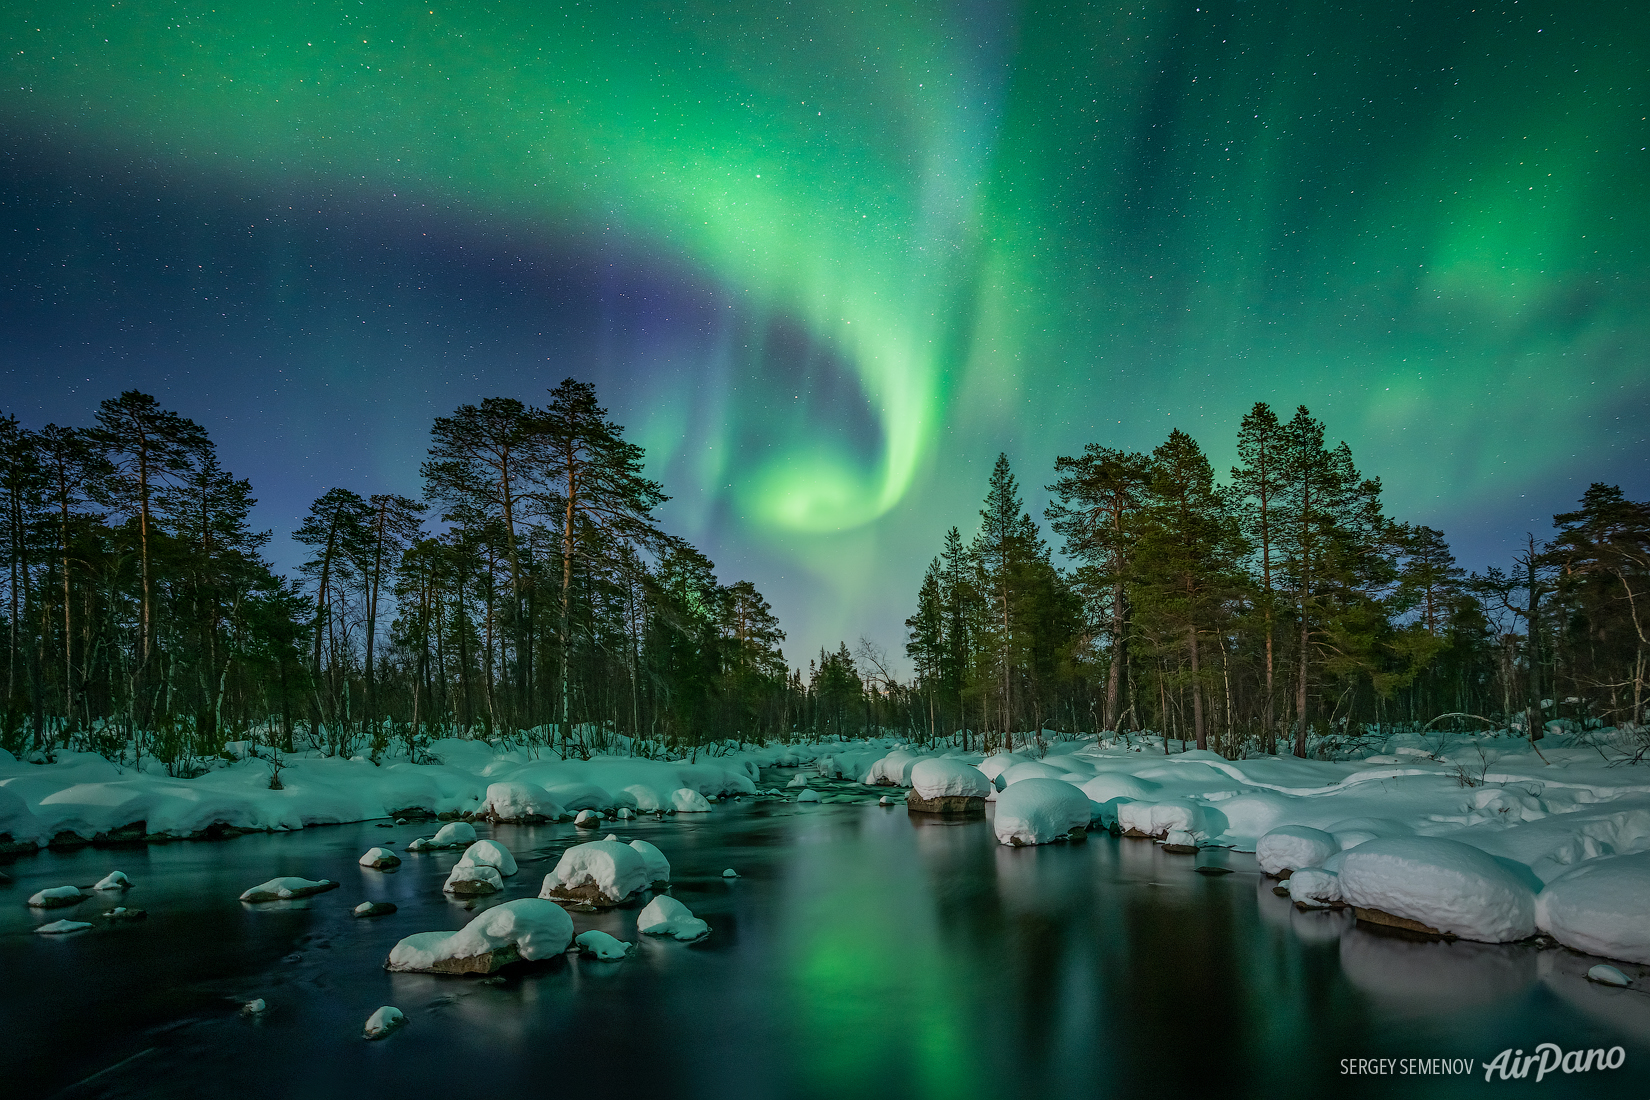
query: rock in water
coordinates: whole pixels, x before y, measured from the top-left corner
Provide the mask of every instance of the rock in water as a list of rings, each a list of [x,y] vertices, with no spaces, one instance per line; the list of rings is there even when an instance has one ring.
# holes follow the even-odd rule
[[[375,869],[384,869],[399,866],[401,861],[398,855],[383,847],[374,847],[367,850],[358,861],[359,865]]]
[[[574,821],[575,826],[581,828],[598,828],[602,821],[601,815],[592,809],[582,809],[578,813]]]
[[[910,765],[909,773],[911,789],[907,797],[908,806],[912,811],[928,813],[984,815],[986,796],[992,792],[991,783],[978,768],[954,759],[923,758]]]
[[[493,893],[503,888],[502,878],[496,868],[488,865],[472,864],[462,860],[453,866],[446,882],[443,887],[444,892],[458,896],[475,896]]]
[[[517,873],[518,867],[513,855],[505,845],[493,840],[481,840],[469,846],[460,862],[490,866],[496,869],[501,876],[508,877]]]
[[[614,841],[595,841],[571,847],[564,852],[555,869],[545,877],[539,898],[577,906],[602,908],[620,905],[648,887],[651,881],[647,861],[635,847]]]
[[[395,945],[385,963],[386,970],[451,974],[490,973],[518,960],[532,961],[551,957],[565,951],[573,936],[572,920],[559,905],[539,899],[519,899],[484,910],[457,932],[425,932],[406,937]]]
[[[671,874],[671,866],[661,851],[651,843],[640,840],[633,840],[630,845],[642,858],[646,867],[646,873],[654,890],[661,892],[669,885]]]
[[[722,877],[729,880],[739,878],[739,873],[730,867],[722,872]]]
[[[1260,838],[1256,846],[1256,859],[1264,873],[1279,878],[1286,878],[1291,871],[1302,868],[1323,866],[1325,861],[1341,849],[1333,834],[1303,826],[1286,825],[1273,829]]]
[[[117,870],[111,872],[98,882],[92,889],[99,890],[123,890],[131,888],[133,884],[123,872]]]
[[[1084,792],[1073,784],[1061,779],[1033,777],[1016,781],[998,795],[993,828],[1000,842],[1012,846],[1044,844],[1071,837],[1075,831],[1082,830],[1085,834],[1095,806]]]
[[[147,915],[146,911],[140,908],[130,908],[122,906],[105,912],[104,917],[113,922],[131,923],[146,919]]]
[[[339,884],[331,880],[309,880],[297,877],[278,877],[243,892],[239,900],[244,902],[257,903],[303,898],[337,888]]]
[[[822,801],[820,794],[816,791],[811,789],[803,789],[797,796],[796,801],[799,803],[818,803]]]
[[[92,923],[67,920],[59,920],[36,927],[34,931],[39,934],[51,935],[71,933],[93,928]]]
[[[71,886],[42,889],[28,899],[27,905],[34,908],[61,908],[79,903],[85,896],[78,888]]]
[[[687,906],[672,897],[661,895],[653,899],[639,914],[637,927],[639,932],[650,935],[667,935],[683,941],[697,940],[708,934],[710,929],[706,922],[694,916]]]
[[[1480,849],[1458,841],[1435,837],[1405,836],[1367,840],[1346,853],[1339,872],[1339,890],[1345,901],[1357,910],[1359,919],[1421,931],[1489,942],[1510,942],[1525,938],[1535,931],[1536,894],[1524,880]]]
[[[240,1010],[241,1014],[249,1017],[263,1015],[267,1010],[267,1004],[265,1000],[261,998],[257,998],[243,1004]]]
[[[1622,971],[1615,967],[1607,964],[1598,964],[1589,969],[1586,976],[1589,980],[1602,984],[1621,987],[1631,986],[1631,980]]]
[[[387,902],[373,902],[369,901],[358,904],[352,911],[354,917],[374,917],[388,915],[397,911],[397,905]]]
[[[624,958],[629,952],[631,945],[599,930],[591,930],[579,935],[575,941],[581,952],[603,961],[615,961]]]
[[[376,1010],[366,1021],[364,1032],[365,1039],[373,1040],[383,1038],[406,1023],[406,1017],[402,1011],[392,1006],[383,1006]]]

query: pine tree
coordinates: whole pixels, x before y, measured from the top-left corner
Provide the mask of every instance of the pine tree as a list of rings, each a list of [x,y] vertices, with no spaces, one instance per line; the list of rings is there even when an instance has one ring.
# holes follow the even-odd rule
[[[1241,525],[1254,554],[1259,573],[1257,595],[1263,622],[1264,665],[1264,734],[1266,753],[1276,754],[1275,619],[1277,608],[1275,580],[1278,548],[1278,506],[1285,489],[1282,473],[1290,439],[1269,404],[1257,402],[1240,424],[1237,448],[1242,466],[1232,469],[1231,491],[1237,499]]]

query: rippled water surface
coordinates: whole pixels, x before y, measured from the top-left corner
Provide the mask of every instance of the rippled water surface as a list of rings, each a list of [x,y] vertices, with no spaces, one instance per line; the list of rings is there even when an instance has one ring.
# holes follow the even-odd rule
[[[457,853],[414,854],[393,874],[355,865],[365,847],[391,841],[398,850],[431,827],[351,825],[209,843],[39,854],[9,865],[16,883],[0,888],[0,1076],[8,1096],[385,1097],[652,1094],[676,1097],[894,1097],[1329,1096],[1650,1096],[1650,995],[1586,983],[1587,959],[1559,950],[1416,941],[1367,931],[1340,914],[1299,914],[1239,855],[1232,874],[1207,878],[1149,842],[1097,837],[1084,844],[1013,850],[996,845],[987,823],[929,824],[898,805],[745,803],[669,820],[613,823],[612,832],[656,843],[673,863],[674,894],[713,926],[710,938],[693,946],[648,938],[622,963],[568,957],[507,969],[500,980],[386,974],[381,965],[391,945],[412,932],[460,927],[472,914],[439,892]],[[1626,1048],[1624,1069],[1544,1080],[1343,1076],[1342,1058],[1485,1058],[1540,1044]],[[147,922],[56,938],[31,934],[34,925],[64,916],[92,920],[110,904],[97,900],[38,916],[22,903],[40,887],[90,883],[117,867],[139,884],[123,900],[150,912]],[[493,828],[522,864],[499,901],[533,895],[563,848],[588,836],[566,826]],[[342,888],[303,902],[244,907],[237,894],[276,874],[340,880]],[[411,1024],[384,1042],[360,1038],[366,1016],[385,1003],[404,1009]],[[573,916],[577,932],[597,927],[634,942],[637,909]],[[362,899],[395,901],[399,912],[373,921],[349,913]],[[237,1008],[252,997],[268,1001],[264,1018],[243,1019]]]

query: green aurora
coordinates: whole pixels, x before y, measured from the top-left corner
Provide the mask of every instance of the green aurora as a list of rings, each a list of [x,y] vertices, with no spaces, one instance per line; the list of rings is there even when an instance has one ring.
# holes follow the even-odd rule
[[[162,3],[53,1],[5,5],[10,78],[0,108],[12,132],[51,133],[84,149],[137,147],[174,178],[251,191],[276,181],[417,195],[488,219],[623,242],[676,278],[718,288],[746,335],[791,326],[843,375],[851,399],[826,401],[787,343],[740,338],[719,367],[661,349],[610,402],[648,448],[686,526],[717,529],[716,544],[776,597],[797,653],[863,631],[893,645],[923,564],[950,523],[968,529],[991,459],[1005,449],[1028,489],[1046,481],[1053,457],[1094,441],[1146,449],[1180,425],[1228,463],[1237,419],[1254,400],[1310,405],[1388,487],[1393,510],[1494,552],[1593,478],[1645,487],[1650,285],[1650,8],[1632,4],[1146,3],[1120,5],[680,3]],[[417,447],[395,459],[413,476]]]

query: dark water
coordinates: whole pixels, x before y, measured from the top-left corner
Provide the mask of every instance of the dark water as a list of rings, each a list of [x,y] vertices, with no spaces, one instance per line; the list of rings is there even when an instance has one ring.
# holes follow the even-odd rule
[[[1371,1096],[1650,1097],[1650,996],[1585,983],[1588,960],[1560,950],[1419,942],[1375,934],[1339,915],[1298,913],[1239,855],[1232,875],[1208,878],[1149,842],[1097,837],[1084,844],[1008,850],[995,843],[986,823],[924,824],[898,807],[724,803],[713,814],[625,823],[611,831],[656,843],[673,863],[674,893],[714,928],[695,946],[648,938],[622,963],[566,958],[508,969],[502,982],[385,973],[380,965],[393,943],[411,932],[460,927],[472,914],[439,893],[456,853],[413,854],[396,874],[355,865],[366,847],[392,840],[398,850],[430,827],[353,825],[205,843],[36,855],[8,866],[16,884],[0,888],[0,1093],[7,1096],[392,1097],[638,1093],[680,1097],[854,1097]],[[1342,1058],[1485,1058],[1542,1043],[1627,1049],[1624,1069],[1543,1080],[1342,1076]],[[90,883],[117,867],[139,884],[124,900],[151,913],[146,923],[55,938],[30,933],[38,922],[108,909],[99,899],[37,918],[22,902],[42,886]],[[532,895],[576,830],[502,826],[492,831],[522,862],[500,901]],[[235,901],[241,890],[276,875],[336,878],[343,887],[305,902],[249,907]],[[404,1009],[411,1024],[383,1042],[360,1038],[366,1016],[385,1003]],[[635,941],[635,909],[574,916],[574,924]],[[361,899],[393,900],[400,912],[374,921],[349,915]],[[249,1021],[237,1008],[255,996],[268,1000],[268,1015]]]

